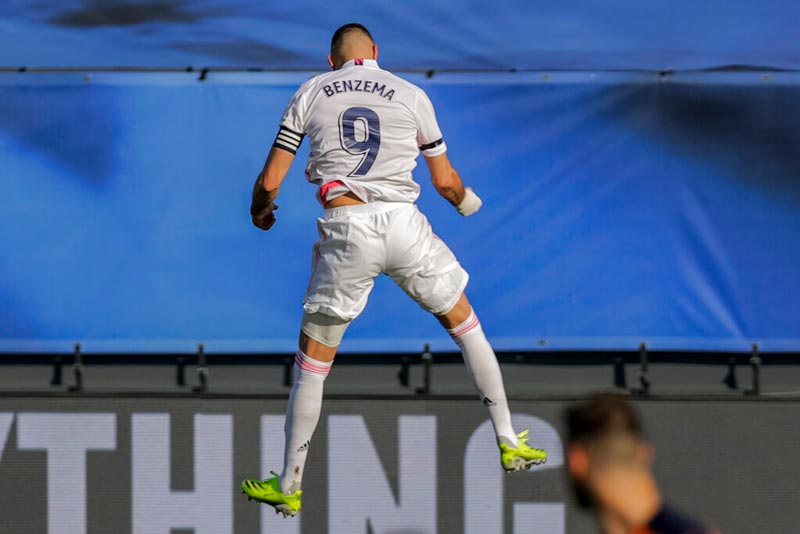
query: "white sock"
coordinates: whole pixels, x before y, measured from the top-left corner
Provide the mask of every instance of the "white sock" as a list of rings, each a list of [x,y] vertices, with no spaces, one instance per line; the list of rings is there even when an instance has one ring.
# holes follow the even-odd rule
[[[290,394],[284,427],[285,435],[284,466],[280,479],[281,489],[286,495],[300,490],[304,468],[311,439],[320,417],[324,382],[331,368],[332,362],[324,362],[311,358],[299,350],[295,358],[293,387]]]
[[[516,447],[518,442],[511,423],[511,417],[503,382],[502,374],[496,356],[483,331],[476,314],[472,311],[465,321],[454,328],[446,329],[461,350],[467,370],[473,379],[474,383],[480,394],[483,404],[488,408],[490,416],[497,438],[504,438]]]

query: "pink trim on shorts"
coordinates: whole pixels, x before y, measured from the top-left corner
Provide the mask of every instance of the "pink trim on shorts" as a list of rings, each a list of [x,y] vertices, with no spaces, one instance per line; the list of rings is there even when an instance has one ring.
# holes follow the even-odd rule
[[[472,319],[468,319],[468,323],[458,330],[456,331],[450,332],[451,337],[454,338],[459,337],[480,326],[480,322],[477,317],[473,312]]]
[[[297,351],[295,358],[295,363],[301,370],[324,375],[328,375],[332,365],[323,365],[314,363],[312,359]]]

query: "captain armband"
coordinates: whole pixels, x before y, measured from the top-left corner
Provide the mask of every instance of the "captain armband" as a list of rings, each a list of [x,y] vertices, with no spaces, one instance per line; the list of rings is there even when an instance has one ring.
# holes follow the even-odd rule
[[[281,149],[289,152],[295,154],[301,144],[305,134],[295,132],[283,126],[281,126],[272,147]]]
[[[431,157],[441,154],[445,152],[447,148],[444,140],[441,138],[437,140],[420,146],[418,147],[424,156]]]

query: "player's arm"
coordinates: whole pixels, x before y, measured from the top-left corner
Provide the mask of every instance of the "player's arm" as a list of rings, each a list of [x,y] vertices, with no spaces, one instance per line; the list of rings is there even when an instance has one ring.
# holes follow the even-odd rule
[[[482,203],[479,197],[469,188],[465,188],[459,174],[449,161],[446,152],[432,157],[425,156],[425,160],[428,166],[432,182],[438,193],[455,207],[462,215],[467,216],[477,212]]]
[[[482,203],[478,196],[469,188],[465,188],[459,174],[451,164],[446,154],[447,148],[437,121],[432,103],[424,91],[418,90],[415,111],[418,128],[417,140],[419,144],[419,148],[428,166],[433,184],[439,194],[454,206],[461,215],[468,216],[480,210]]]
[[[278,195],[282,183],[292,164],[295,154],[279,147],[273,146],[262,170],[256,179],[253,189],[250,212],[253,224],[264,231],[269,230],[275,222],[276,218],[274,212],[278,207],[274,202]]]
[[[280,187],[290,168],[296,153],[304,139],[304,96],[312,79],[305,83],[295,92],[282,116],[279,129],[266,161],[254,184],[250,211],[253,224],[263,230],[269,230],[274,224],[276,219],[274,213],[278,206],[274,202],[278,195]]]

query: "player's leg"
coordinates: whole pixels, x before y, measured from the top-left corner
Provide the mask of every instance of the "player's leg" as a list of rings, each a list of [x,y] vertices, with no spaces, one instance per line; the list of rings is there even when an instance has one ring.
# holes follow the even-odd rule
[[[251,498],[273,505],[283,515],[294,515],[300,507],[301,484],[311,438],[320,418],[324,383],[346,328],[363,310],[376,277],[382,270],[383,250],[372,242],[372,218],[361,213],[367,208],[356,206],[334,210],[318,221],[320,240],[315,244],[310,279],[303,301],[304,311],[299,342],[299,349],[295,357],[294,380],[288,403],[285,425],[285,452],[283,473],[262,481],[246,480],[242,487]]]
[[[513,428],[501,370],[495,354],[482,329],[480,322],[463,292],[455,305],[447,313],[435,315],[461,350],[466,367],[481,397],[483,403],[488,409],[501,453],[501,465],[508,472],[526,469],[533,465],[546,461],[546,451],[532,448],[527,445],[527,430],[517,435]]]
[[[463,292],[452,309],[436,317],[461,350],[466,367],[481,397],[483,404],[488,408],[491,420],[498,440],[504,438],[516,447],[516,435],[513,429],[501,371],[496,356],[483,331],[480,322]]]
[[[338,347],[349,322],[319,313],[312,314],[304,313],[299,342],[299,349],[295,357],[293,386],[289,397],[284,428],[285,434],[284,466],[280,478],[282,492],[292,493],[301,489],[302,479],[310,442],[320,417],[323,395],[324,383],[330,371]]]
[[[304,312],[299,342],[299,349],[295,356],[293,385],[289,397],[284,428],[285,435],[284,466],[282,473],[265,480],[245,480],[241,488],[250,498],[274,506],[277,512],[287,516],[294,515],[301,509],[302,479],[311,440],[320,418],[324,384],[343,335],[350,322],[319,313],[309,314]]]
[[[387,266],[387,272],[403,290],[425,309],[435,315],[460,347],[466,366],[483,401],[489,412],[501,451],[506,447],[523,450],[528,458],[521,467],[517,461],[513,466],[501,455],[504,468],[514,470],[542,461],[546,454],[542,451],[531,448],[524,444],[525,436],[520,440],[513,429],[501,371],[495,355],[464,292],[469,277],[452,252],[443,241],[433,234],[427,219],[413,206],[406,210],[397,210],[393,227],[397,229],[393,234]]]
[[[488,409],[498,440],[503,437],[515,446],[517,442],[512,425],[501,372],[495,355],[485,336],[469,302],[463,292],[469,277],[447,245],[433,233],[427,220],[414,206],[404,210],[397,210],[393,222],[398,229],[392,236],[387,273],[398,283],[402,289],[425,309],[435,315],[461,349],[467,369],[472,377],[484,404]]]

